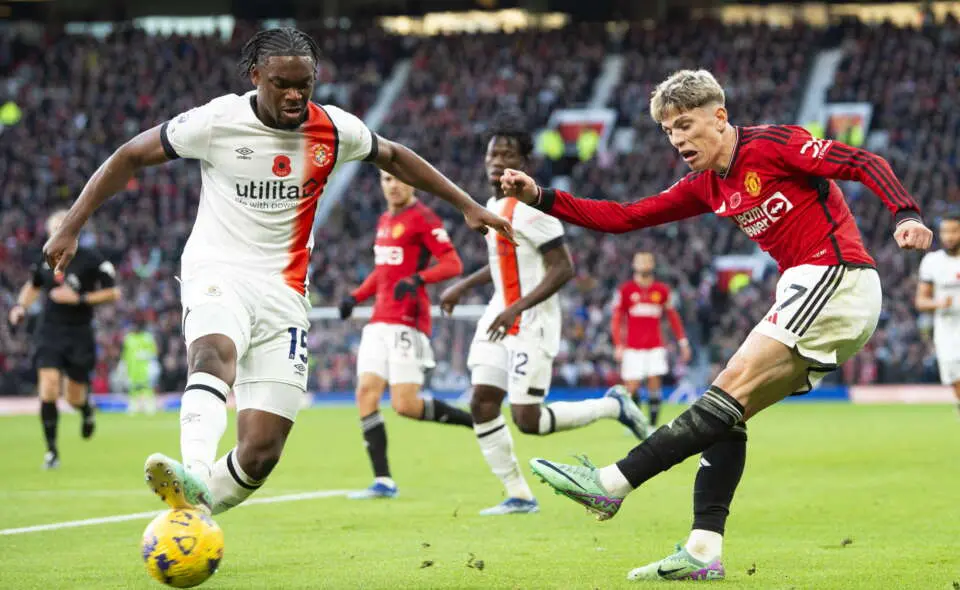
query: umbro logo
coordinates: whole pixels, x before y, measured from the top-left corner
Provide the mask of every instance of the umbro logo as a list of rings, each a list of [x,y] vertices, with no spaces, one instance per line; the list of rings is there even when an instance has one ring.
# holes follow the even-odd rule
[[[252,159],[249,156],[255,152],[251,148],[245,147],[236,148],[235,151],[238,155],[238,159],[244,160],[248,160]]]

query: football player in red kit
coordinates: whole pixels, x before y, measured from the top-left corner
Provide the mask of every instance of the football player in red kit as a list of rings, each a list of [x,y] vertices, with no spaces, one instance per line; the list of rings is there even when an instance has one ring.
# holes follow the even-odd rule
[[[538,187],[533,179],[518,171],[503,172],[504,191],[568,223],[616,234],[710,213],[733,220],[742,231],[775,259],[782,273],[773,306],[740,347],[703,396],[667,426],[657,430],[619,462],[605,467],[567,465],[543,459],[531,460],[533,470],[560,493],[586,506],[601,519],[613,518],[625,497],[646,481],[695,454],[703,453],[694,487],[694,529],[684,546],[665,558],[629,572],[629,580],[724,579],[721,560],[722,538],[730,504],[745,464],[746,420],[789,395],[806,392],[864,346],[876,328],[881,308],[881,286],[874,260],[867,252],[850,209],[836,180],[856,180],[866,185],[883,201],[895,220],[894,240],[904,250],[927,250],[933,233],[922,223],[918,207],[883,158],[861,149],[813,137],[801,127],[773,125],[737,128],[728,121],[723,90],[709,71],[678,71],[656,88],[650,103],[651,114],[692,172],[660,194],[628,204],[579,198],[565,192]]]
[[[633,261],[634,277],[621,285],[614,299],[611,323],[611,333],[617,360],[621,362],[621,376],[627,389],[638,403],[641,384],[646,380],[650,425],[656,425],[661,401],[661,377],[668,373],[667,353],[664,343],[660,320],[666,314],[679,345],[681,362],[688,363],[692,356],[680,315],[675,309],[670,287],[654,278],[655,258],[652,252],[636,252]],[[626,325],[626,339],[622,334]]]
[[[462,263],[439,218],[414,196],[414,189],[388,173],[382,172],[379,180],[389,209],[378,220],[374,249],[375,269],[340,305],[340,318],[348,318],[356,304],[375,295],[373,316],[363,331],[358,353],[356,398],[364,438],[375,476],[374,482],[369,488],[349,495],[352,499],[393,498],[399,492],[389,469],[385,426],[379,410],[380,401],[389,383],[392,406],[399,415],[414,419],[471,427],[473,423],[469,413],[432,398],[418,396],[424,381],[424,372],[434,366],[429,336],[431,332],[430,302],[424,286],[458,276],[462,271]],[[437,263],[428,268],[431,258],[437,258]]]

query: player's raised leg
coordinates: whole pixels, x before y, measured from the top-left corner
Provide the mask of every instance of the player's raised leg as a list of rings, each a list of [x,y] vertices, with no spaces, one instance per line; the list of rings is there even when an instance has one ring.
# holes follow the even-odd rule
[[[213,502],[211,506],[212,514],[218,514],[238,505],[244,501],[262,486],[279,461],[288,436],[292,428],[300,400],[304,392],[302,388],[287,383],[254,382],[239,384],[235,388],[238,406],[237,425],[238,444],[217,461],[209,481],[209,487]],[[270,409],[254,409],[254,405]]]
[[[356,395],[356,401],[365,445],[374,475],[374,482],[369,488],[352,493],[348,497],[352,499],[391,498],[398,496],[398,488],[391,475],[387,454],[387,434],[383,418],[380,412],[380,403],[387,384],[386,379],[370,371],[359,374]]]
[[[601,520],[613,517],[619,509],[621,500],[644,482],[670,467],[726,438],[737,425],[794,391],[801,391],[807,383],[809,364],[784,344],[754,330],[702,398],[664,428],[660,428],[617,463],[598,469],[590,465],[579,466],[556,463],[545,459],[533,459],[530,464],[534,471],[558,492],[582,504],[596,513]]]

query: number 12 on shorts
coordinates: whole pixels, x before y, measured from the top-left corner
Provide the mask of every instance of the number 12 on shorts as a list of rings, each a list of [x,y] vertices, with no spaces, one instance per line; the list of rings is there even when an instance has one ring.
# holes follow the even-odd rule
[[[526,371],[525,367],[528,363],[529,357],[526,352],[516,351],[510,350],[510,362],[511,372],[520,376],[526,376]]]
[[[294,361],[297,357],[298,339],[298,333],[299,335],[299,346],[301,350],[299,357],[300,362],[304,363],[308,363],[306,336],[307,338],[307,330],[292,327],[287,330],[291,338],[289,352],[289,359]]]

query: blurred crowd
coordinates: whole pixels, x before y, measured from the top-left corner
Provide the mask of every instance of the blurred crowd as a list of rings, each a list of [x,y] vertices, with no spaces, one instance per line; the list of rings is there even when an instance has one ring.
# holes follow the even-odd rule
[[[711,68],[726,89],[731,118],[737,125],[794,122],[812,59],[825,33],[802,25],[784,29],[760,25],[723,26],[710,20],[648,28],[638,25],[613,38],[602,25],[577,24],[565,30],[412,39],[388,36],[375,27],[313,30],[327,57],[314,98],[364,115],[397,59],[412,56],[411,76],[378,132],[412,147],[483,202],[491,194],[483,175],[483,133],[498,111],[521,111],[532,130],[542,126],[555,108],[584,105],[610,51],[624,54],[624,73],[608,104],[619,111],[619,126],[632,130],[632,149],[576,165],[570,175],[578,194],[625,201],[658,192],[687,172],[647,114],[647,97],[655,84],[676,68]],[[47,214],[72,202],[89,174],[127,137],[220,94],[249,88],[236,73],[236,58],[254,26],[241,24],[228,42],[217,36],[151,38],[133,29],[104,39],[54,33],[28,39],[0,31],[0,99],[17,101],[24,117],[0,133],[0,237],[0,307],[7,309],[38,258]],[[557,385],[602,385],[619,379],[609,340],[609,302],[617,284],[629,278],[629,260],[636,249],[656,251],[660,277],[674,287],[701,366],[716,370],[770,305],[776,277],[772,270],[732,295],[719,285],[713,263],[716,254],[753,253],[753,244],[730,223],[708,217],[625,236],[602,236],[568,227],[578,277],[563,291],[564,339],[554,378]],[[845,30],[846,54],[829,99],[869,101],[875,105],[874,127],[887,131],[886,156],[931,221],[960,196],[956,149],[960,123],[955,106],[960,97],[960,29],[955,21],[915,30],[852,25]],[[107,392],[123,336],[138,309],[146,312],[160,347],[160,391],[178,391],[186,377],[176,276],[179,255],[191,227],[199,192],[199,171],[195,164],[180,162],[148,170],[101,210],[84,240],[104,252],[117,265],[123,301],[98,311],[99,360],[94,389]],[[886,296],[882,325],[866,350],[837,377],[849,383],[931,381],[937,374],[926,326],[911,308],[919,255],[901,255],[890,238],[893,222],[879,200],[857,184],[844,187],[881,272]],[[373,229],[383,206],[375,169],[366,165],[326,224],[320,228],[310,270],[314,305],[333,305],[372,270]],[[317,321],[309,336],[312,388],[323,390],[352,388],[359,322]],[[439,320],[433,341],[439,363],[433,386],[453,389],[466,383],[464,360],[474,326],[467,321]],[[0,394],[29,393],[34,379],[27,334],[0,321]],[[469,273],[486,262],[484,241],[464,228],[453,210],[428,195],[423,200],[444,216]],[[480,289],[468,303],[483,303],[489,292]],[[675,366],[675,380],[687,369]]]

